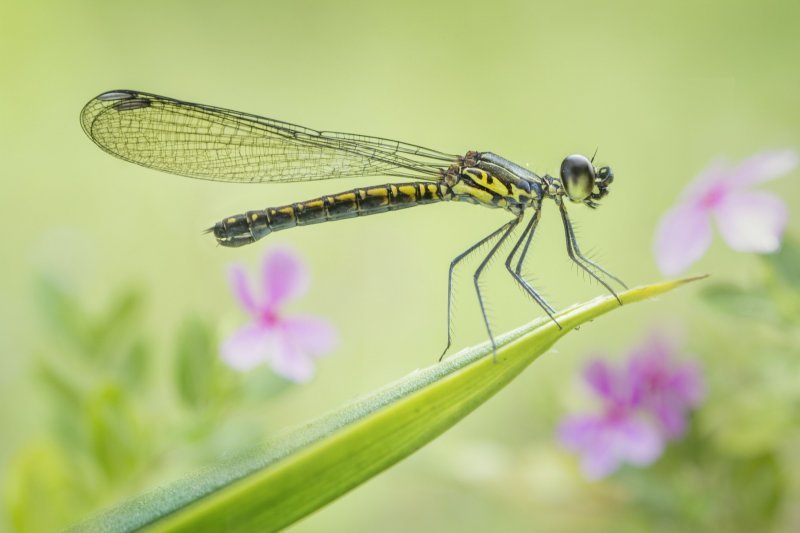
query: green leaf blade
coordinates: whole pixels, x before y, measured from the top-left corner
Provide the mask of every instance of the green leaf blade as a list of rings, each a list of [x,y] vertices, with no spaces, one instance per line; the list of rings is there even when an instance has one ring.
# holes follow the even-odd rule
[[[443,362],[415,372],[404,378],[268,443],[264,446],[218,467],[145,495],[82,525],[78,529],[129,531],[143,528],[152,531],[278,530],[299,520],[411,454],[451,427],[500,390],[570,330],[620,306],[614,297],[605,296],[564,311],[557,316],[563,330],[547,319],[540,319],[498,338],[497,362],[493,360],[488,343],[462,351]],[[689,278],[631,289],[620,295],[623,303],[629,304],[659,295],[698,278]]]

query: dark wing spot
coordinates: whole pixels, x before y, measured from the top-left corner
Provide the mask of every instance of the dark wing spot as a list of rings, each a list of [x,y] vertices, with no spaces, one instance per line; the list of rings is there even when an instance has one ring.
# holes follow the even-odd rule
[[[97,96],[96,100],[106,101],[123,100],[132,98],[136,96],[136,93],[129,91],[110,91]]]
[[[150,100],[140,98],[140,99],[127,100],[123,101],[113,104],[113,108],[119,111],[127,111],[149,107],[151,103]]]

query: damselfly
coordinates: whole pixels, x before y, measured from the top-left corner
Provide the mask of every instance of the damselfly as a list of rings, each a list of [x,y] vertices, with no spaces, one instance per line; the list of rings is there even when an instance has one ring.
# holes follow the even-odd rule
[[[473,280],[483,318],[492,347],[496,347],[479,280],[487,265],[530,210],[532,216],[505,259],[505,267],[513,278],[560,328],[554,310],[524,277],[523,266],[546,199],[552,199],[560,210],[569,258],[620,300],[604,276],[625,287],[624,283],[581,253],[566,208],[566,200],[596,208],[599,200],[606,196],[614,176],[609,166],[597,168],[583,155],[570,155],[561,162],[560,177],[537,174],[491,152],[468,151],[460,157],[415,145],[378,137],[315,130],[264,117],[130,90],[117,90],[101,94],[89,102],[80,113],[83,130],[103,150],[126,161],[175,174],[204,179],[240,183],[302,181],[382,175],[409,179],[414,181],[359,188],[296,203],[247,212],[225,218],[209,229],[222,246],[237,247],[257,241],[270,233],[287,228],[378,213],[443,201],[458,201],[507,210],[514,217],[456,257],[451,263],[448,274],[448,318],[446,354],[452,339],[452,296],[453,272],[458,264],[488,243],[494,242],[475,270]]]

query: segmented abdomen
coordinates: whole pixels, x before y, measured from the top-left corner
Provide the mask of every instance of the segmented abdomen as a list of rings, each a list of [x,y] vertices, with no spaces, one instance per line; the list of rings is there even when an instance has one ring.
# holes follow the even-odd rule
[[[310,200],[282,206],[253,211],[230,217],[217,223],[212,230],[220,245],[235,247],[251,243],[262,238],[271,232],[294,227],[373,214],[451,199],[448,187],[444,183],[422,182],[413,183],[389,184],[355,189],[337,194],[324,196]]]

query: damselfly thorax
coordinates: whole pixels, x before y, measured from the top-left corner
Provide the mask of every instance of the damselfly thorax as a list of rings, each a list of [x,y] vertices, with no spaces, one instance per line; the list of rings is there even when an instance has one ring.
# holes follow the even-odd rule
[[[452,260],[448,276],[448,337],[445,354],[451,343],[453,272],[458,264],[486,244],[494,242],[472,276],[484,321],[493,349],[495,343],[479,280],[483,270],[528,213],[533,213],[506,258],[505,267],[513,278],[542,308],[556,324],[555,311],[524,277],[523,266],[546,199],[552,199],[559,208],[565,233],[567,253],[576,264],[617,296],[604,277],[625,286],[621,281],[581,253],[566,208],[566,201],[598,207],[597,201],[606,196],[614,175],[609,167],[596,168],[591,160],[578,154],[563,159],[559,177],[539,175],[491,152],[470,151],[460,157],[412,144],[377,137],[316,130],[250,114],[129,90],[106,91],[89,102],[81,113],[82,128],[100,148],[124,160],[171,173],[203,179],[243,183],[308,181],[334,178],[384,175],[413,180],[359,188],[290,204],[259,209],[227,217],[210,228],[219,244],[230,248],[250,244],[275,231],[323,222],[345,219],[446,201],[465,202],[508,211],[514,217]]]

